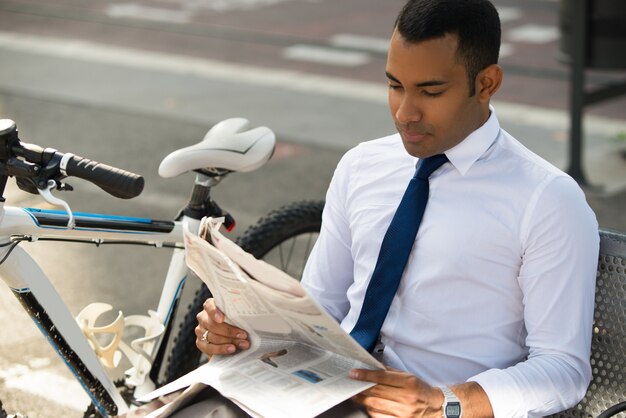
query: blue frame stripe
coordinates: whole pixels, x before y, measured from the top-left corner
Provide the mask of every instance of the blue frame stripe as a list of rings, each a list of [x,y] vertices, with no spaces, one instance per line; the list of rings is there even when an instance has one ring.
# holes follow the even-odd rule
[[[144,223],[149,224],[153,222],[153,220],[148,218],[141,218],[121,216],[80,212],[73,212],[75,217],[80,217],[98,219],[111,220],[123,222],[127,222]],[[67,212],[62,210],[51,210],[35,208],[22,208],[30,214],[35,213],[40,213],[58,215],[67,215]]]
[[[167,324],[171,315],[174,305],[180,294],[182,290],[182,288],[186,280],[187,276],[185,275],[181,280],[179,283],[172,301],[165,319],[164,324]]]
[[[163,221],[146,218],[140,218],[101,214],[78,212],[74,212],[74,217],[77,224],[74,228],[76,230],[98,232],[113,232],[121,234],[142,235],[166,234],[172,232],[175,227],[175,222],[171,221]],[[35,225],[40,228],[45,229],[67,230],[66,225],[44,222],[43,218],[47,217],[52,220],[57,220],[69,217],[66,211],[60,210],[50,210],[35,208],[20,208],[30,217]]]

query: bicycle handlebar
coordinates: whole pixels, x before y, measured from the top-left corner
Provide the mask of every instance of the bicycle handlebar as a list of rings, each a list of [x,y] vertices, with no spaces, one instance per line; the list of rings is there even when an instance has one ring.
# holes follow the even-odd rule
[[[137,174],[68,153],[61,157],[60,169],[70,176],[78,177],[91,182],[110,194],[118,198],[129,199],[137,196],[142,192],[144,185],[144,178]]]
[[[137,196],[142,192],[144,185],[144,179],[140,175],[68,153],[62,153],[54,149],[41,147],[33,144],[22,143],[17,136],[17,128],[13,121],[6,119],[2,119],[0,125],[0,162],[5,174],[32,180],[38,188],[45,188],[49,179],[59,180],[67,176],[72,176],[84,179],[96,185],[108,193],[118,198],[129,199]],[[23,161],[17,158],[21,157]]]

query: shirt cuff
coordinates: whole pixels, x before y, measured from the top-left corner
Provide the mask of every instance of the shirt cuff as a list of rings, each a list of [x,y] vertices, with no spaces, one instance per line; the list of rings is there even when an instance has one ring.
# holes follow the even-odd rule
[[[479,384],[488,396],[494,414],[494,418],[507,418],[528,417],[522,393],[516,382],[505,370],[495,369],[491,369],[472,377],[468,380]]]

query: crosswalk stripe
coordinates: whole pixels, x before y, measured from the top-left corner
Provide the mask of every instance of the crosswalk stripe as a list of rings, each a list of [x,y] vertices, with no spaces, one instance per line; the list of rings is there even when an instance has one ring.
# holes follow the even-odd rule
[[[386,54],[389,46],[389,38],[382,38],[349,34],[337,34],[332,36],[329,41],[331,46],[342,48],[350,48],[358,50],[367,51],[378,53]]]
[[[145,6],[131,3],[132,4],[118,4],[110,5],[106,12],[108,16],[115,18],[131,18],[135,19],[161,22],[182,23],[188,23],[191,18],[191,12],[184,10],[175,10]]]
[[[548,43],[556,40],[560,37],[559,30],[556,26],[552,26],[531,24],[527,24],[511,29],[506,32],[505,37],[508,41],[539,44]]]
[[[523,13],[520,8],[516,7],[497,7],[498,12],[501,22],[504,23],[515,20],[519,19],[523,17]]]
[[[514,52],[514,46],[508,43],[502,43],[500,47],[500,55],[499,53],[500,58],[511,56]]]
[[[363,52],[345,51],[330,48],[301,44],[297,44],[283,50],[283,55],[286,59],[311,62],[349,67],[362,65],[368,63],[370,60],[369,54]]]

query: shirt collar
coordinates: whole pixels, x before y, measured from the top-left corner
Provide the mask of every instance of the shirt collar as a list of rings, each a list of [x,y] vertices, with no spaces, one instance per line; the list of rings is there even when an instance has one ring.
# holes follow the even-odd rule
[[[473,132],[462,141],[454,147],[445,152],[451,164],[458,170],[461,175],[465,175],[469,169],[484,153],[493,143],[499,134],[500,130],[500,126],[493,107],[489,105],[490,115],[487,121],[479,128]]]

